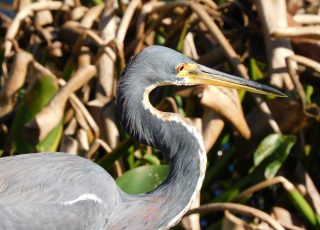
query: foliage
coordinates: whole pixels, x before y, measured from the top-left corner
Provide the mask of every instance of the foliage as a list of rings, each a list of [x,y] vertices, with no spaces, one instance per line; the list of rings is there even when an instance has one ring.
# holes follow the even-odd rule
[[[157,109],[166,112],[174,112],[191,118],[190,122],[202,133],[208,154],[208,163],[206,176],[201,192],[201,204],[209,204],[213,202],[236,202],[262,210],[279,223],[287,226],[316,229],[320,226],[319,164],[320,158],[320,128],[319,59],[319,20],[316,16],[319,2],[313,1],[303,4],[299,1],[287,1],[286,7],[283,1],[173,1],[117,1],[85,0],[74,4],[49,1],[34,2],[26,6],[5,4],[7,14],[0,13],[0,63],[0,154],[4,156],[31,152],[62,151],[80,155],[95,162],[110,172],[117,180],[119,187],[128,193],[137,194],[150,191],[164,181],[169,171],[168,162],[157,149],[137,143],[128,136],[119,124],[115,103],[115,87],[122,70],[132,57],[149,45],[163,45],[178,50],[201,64],[232,74],[271,85],[286,93],[289,98],[261,97],[248,93],[233,91],[212,86],[208,87],[201,86],[180,88],[168,86],[158,88],[151,93],[150,100]],[[233,221],[226,215],[210,213],[201,215],[201,220],[182,227],[209,229],[224,228]],[[246,221],[257,229],[267,226],[258,214],[252,214],[260,220],[239,215],[243,225]],[[313,21],[307,23],[300,13],[315,14]],[[289,33],[284,27],[287,17],[291,26],[296,27]],[[283,219],[286,215],[291,218]]]

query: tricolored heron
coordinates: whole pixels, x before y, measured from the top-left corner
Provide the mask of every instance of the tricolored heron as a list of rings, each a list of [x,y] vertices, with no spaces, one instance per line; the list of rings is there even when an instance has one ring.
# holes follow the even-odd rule
[[[200,65],[183,55],[171,49],[159,46],[153,46],[145,49],[128,63],[120,78],[117,94],[117,103],[120,120],[124,128],[138,141],[155,147],[168,157],[170,164],[170,172],[168,177],[158,188],[146,194],[138,195],[128,195],[120,190],[113,179],[104,169],[90,161],[83,158],[62,153],[29,154],[0,158],[0,229],[110,229],[114,230],[123,229],[167,229],[177,224],[200,190],[205,173],[206,163],[206,155],[201,135],[178,114],[167,113],[159,111],[152,106],[149,101],[149,93],[158,86],[167,85],[186,85],[209,84],[248,90],[259,93],[283,96],[278,90],[251,81],[247,81]]]

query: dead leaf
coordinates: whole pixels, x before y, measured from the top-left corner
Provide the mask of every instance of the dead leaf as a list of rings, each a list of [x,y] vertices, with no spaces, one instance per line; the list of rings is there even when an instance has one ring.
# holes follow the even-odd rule
[[[201,104],[213,110],[232,123],[233,125],[242,136],[247,139],[250,138],[250,131],[246,122],[244,116],[239,98],[236,90],[228,89],[220,87],[210,86],[206,86],[203,91],[201,100]]]

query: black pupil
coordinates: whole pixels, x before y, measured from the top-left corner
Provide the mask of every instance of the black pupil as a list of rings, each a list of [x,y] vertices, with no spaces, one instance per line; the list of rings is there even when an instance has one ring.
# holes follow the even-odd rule
[[[179,71],[182,71],[184,69],[184,65],[182,65],[179,67]]]

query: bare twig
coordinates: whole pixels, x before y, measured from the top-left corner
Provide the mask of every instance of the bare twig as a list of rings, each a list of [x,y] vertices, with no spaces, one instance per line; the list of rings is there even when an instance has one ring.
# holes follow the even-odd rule
[[[121,48],[122,48],[124,40],[125,37],[130,23],[133,15],[137,7],[141,4],[141,0],[134,0],[130,2],[128,7],[122,19],[117,32],[116,39]]]
[[[7,31],[5,38],[6,40],[4,44],[4,56],[7,57],[9,56],[12,47],[12,43],[8,40],[14,39],[17,33],[20,26],[21,21],[22,21],[27,17],[31,15],[36,11],[45,10],[68,10],[70,6],[65,4],[64,2],[56,1],[51,1],[47,2],[37,2],[29,5],[25,7],[25,8],[18,12]]]
[[[28,65],[33,58],[31,54],[24,51],[20,51],[16,54],[14,62],[11,67],[11,71],[10,71],[9,75],[0,91],[0,117],[1,117],[9,113],[13,108],[15,104],[14,101],[14,97],[18,90],[24,85],[28,70]]]
[[[296,14],[298,15],[294,15],[293,18],[294,21],[301,24],[319,24],[320,22],[320,15],[304,14]]]
[[[86,28],[91,28],[93,24],[93,23],[101,14],[104,8],[104,4],[100,4],[91,8],[87,11],[85,15],[82,19],[80,24]]]
[[[107,143],[100,139],[96,139],[92,145],[91,144],[90,148],[86,154],[86,156],[88,159],[92,159],[94,154],[98,149],[101,146],[107,153],[107,154],[111,153],[112,149],[111,148]]]
[[[287,19],[287,15],[286,4],[285,0],[273,1],[256,0],[257,5],[259,14],[263,25],[264,35],[265,40],[269,66],[270,79],[272,84],[277,86],[280,88],[286,88],[292,91],[293,87],[290,77],[286,71],[286,67],[285,58],[294,54],[292,50],[291,44],[288,39],[275,40],[272,35],[276,31],[288,27]]]
[[[298,55],[293,55],[289,57],[287,57],[295,61],[299,64],[301,64],[314,69],[316,71],[320,73],[320,63],[306,57]]]
[[[292,190],[294,187],[294,185],[284,177],[280,176],[270,179],[266,180],[255,185],[243,191],[234,198],[233,201],[236,201],[250,197],[253,193],[275,185],[280,183],[288,190]]]
[[[213,212],[220,211],[224,211],[226,210],[248,215],[259,218],[267,223],[273,228],[277,230],[284,230],[284,228],[275,220],[269,215],[266,213],[260,210],[247,206],[239,204],[231,203],[213,203],[211,204],[203,205],[198,208],[193,209],[188,211],[185,215],[190,215],[196,213]]]
[[[273,31],[273,32],[271,35],[275,38],[282,38],[280,39],[286,38],[301,37],[314,38],[319,39],[320,37],[320,26],[308,26],[306,27],[295,27],[279,28]]]

